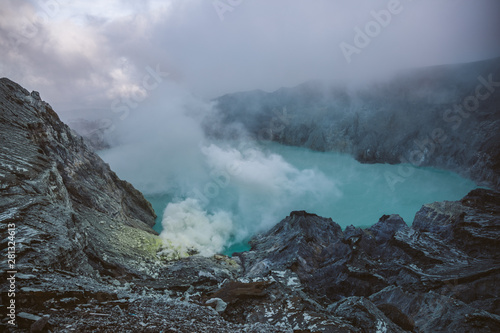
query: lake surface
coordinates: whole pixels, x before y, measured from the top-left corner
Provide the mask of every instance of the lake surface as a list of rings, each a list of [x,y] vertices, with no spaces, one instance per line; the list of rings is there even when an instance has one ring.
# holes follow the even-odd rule
[[[470,180],[465,179],[454,173],[433,168],[419,168],[409,165],[361,164],[349,155],[329,152],[315,152],[304,148],[284,146],[274,143],[212,143],[200,145],[198,155],[190,157],[183,166],[181,156],[163,155],[160,146],[155,148],[153,157],[134,158],[134,151],[122,146],[99,153],[102,157],[120,177],[130,182],[140,190],[152,204],[158,216],[154,229],[162,234],[163,239],[184,252],[193,247],[206,256],[220,251],[228,254],[248,249],[247,241],[252,235],[269,229],[294,210],[303,210],[326,217],[330,217],[344,228],[349,225],[367,227],[376,223],[383,214],[399,214],[407,224],[411,224],[415,214],[423,204],[439,201],[460,199],[477,185]],[[126,155],[127,163],[122,162]]]

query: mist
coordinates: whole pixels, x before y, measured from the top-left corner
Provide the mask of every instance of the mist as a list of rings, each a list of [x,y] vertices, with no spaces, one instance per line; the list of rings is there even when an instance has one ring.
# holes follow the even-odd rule
[[[500,56],[500,46],[498,40],[500,3],[495,0],[468,1],[464,0],[390,0],[345,2],[322,0],[313,2],[300,0],[255,1],[209,1],[153,0],[138,2],[128,0],[97,2],[54,0],[5,0],[0,9],[0,44],[4,52],[0,60],[0,76],[6,76],[30,89],[39,91],[65,120],[86,116],[90,113],[106,113],[114,99],[128,97],[135,92],[145,93],[142,83],[148,67],[159,68],[173,80],[195,95],[210,99],[232,92],[259,89],[270,91],[315,79],[362,82],[392,75],[400,69],[473,61]],[[379,24],[373,16],[393,9],[388,19]],[[343,42],[358,49],[347,58],[342,48]],[[357,36],[370,28],[374,30],[364,37]],[[214,3],[226,3],[225,9],[218,9]]]
[[[170,249],[185,254],[193,250],[204,255],[218,253],[232,244],[242,242],[257,233],[268,229],[295,208],[306,208],[323,197],[337,197],[343,195],[335,188],[335,183],[318,170],[304,168],[298,169],[244,134],[238,140],[220,141],[207,139],[201,125],[203,118],[214,111],[215,104],[198,99],[177,85],[168,82],[150,96],[137,112],[132,112],[106,133],[113,143],[113,148],[100,152],[103,158],[120,177],[129,181],[147,196],[167,194],[173,199],[157,214],[161,217],[163,230],[161,236]]]

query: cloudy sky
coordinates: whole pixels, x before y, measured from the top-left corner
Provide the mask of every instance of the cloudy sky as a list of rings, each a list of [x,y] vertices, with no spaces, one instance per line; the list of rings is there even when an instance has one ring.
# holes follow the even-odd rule
[[[496,0],[256,0],[155,0],[143,1],[121,0],[94,1],[74,0],[0,0],[0,77],[8,77],[30,90],[38,90],[63,117],[74,114],[75,110],[106,108],[116,98],[133,98],[140,100],[152,92],[159,82],[170,80],[201,97],[209,99],[228,92],[256,89],[271,91],[283,86],[293,86],[311,79],[363,80],[387,75],[402,68],[471,61],[500,56],[500,1]]]

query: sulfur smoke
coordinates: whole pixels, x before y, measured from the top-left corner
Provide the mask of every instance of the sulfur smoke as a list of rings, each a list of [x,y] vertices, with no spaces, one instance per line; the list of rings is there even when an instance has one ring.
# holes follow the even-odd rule
[[[213,105],[197,99],[177,86],[168,83],[158,95],[151,96],[125,120],[115,126],[115,131],[111,134],[115,141],[115,147],[100,154],[121,177],[130,181],[146,195],[169,194],[172,199],[161,213],[163,230],[160,236],[168,246],[165,254],[174,256],[195,253],[209,255],[220,252],[232,244],[244,241],[252,235],[270,228],[292,210],[306,209],[326,197],[337,197],[341,195],[334,182],[317,169],[298,169],[286,161],[279,155],[271,152],[263,145],[250,139],[220,142],[206,140],[200,125],[202,118],[213,110]]]

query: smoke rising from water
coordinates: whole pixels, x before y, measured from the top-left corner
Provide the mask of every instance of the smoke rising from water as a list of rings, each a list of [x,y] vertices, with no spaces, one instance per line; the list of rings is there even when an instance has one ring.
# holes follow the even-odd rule
[[[151,96],[124,121],[116,125],[116,130],[112,133],[115,147],[100,154],[120,176],[129,181],[146,195],[151,195],[167,193],[174,198],[166,207],[162,217],[162,239],[181,254],[194,249],[204,255],[216,254],[233,243],[237,243],[271,227],[293,210],[302,209],[311,209],[325,197],[336,198],[342,196],[334,181],[317,170],[308,168],[298,169],[276,154],[269,152],[267,148],[253,141],[212,142],[204,137],[200,124],[202,117],[212,111],[213,105],[199,100],[171,83],[167,83],[156,95]]]
[[[222,251],[233,231],[233,223],[231,214],[225,211],[217,211],[213,213],[209,213],[201,207],[200,203],[196,199],[188,198],[180,202],[168,204],[164,213],[162,222],[163,230],[160,236],[169,247],[162,252],[168,256],[171,252],[174,257],[176,255],[172,253],[172,248],[180,254],[186,254],[193,250],[204,256],[209,256]]]
[[[194,190],[183,194],[184,200],[168,204],[163,216],[163,230],[161,237],[172,244],[182,253],[187,253],[190,248],[196,248],[201,254],[208,255],[220,252],[226,247],[243,241],[256,233],[270,228],[291,211],[298,208],[309,208],[326,196],[335,197],[340,195],[333,182],[320,172],[310,169],[299,170],[287,162],[280,156],[254,147],[243,150],[233,147],[222,147],[213,143],[200,149],[209,171],[208,177],[203,182],[192,185]]]

